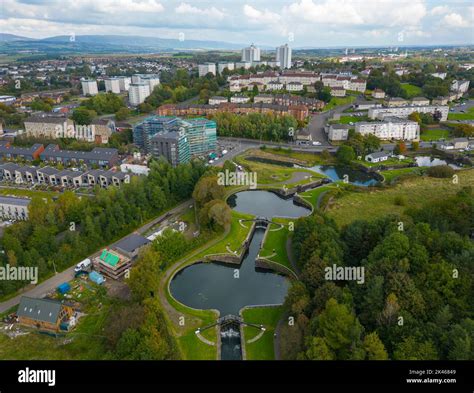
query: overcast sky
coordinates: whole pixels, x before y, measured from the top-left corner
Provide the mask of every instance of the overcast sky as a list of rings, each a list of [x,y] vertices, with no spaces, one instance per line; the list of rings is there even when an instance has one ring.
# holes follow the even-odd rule
[[[474,6],[472,1],[456,0],[327,0],[222,0],[218,1],[198,0],[179,1],[169,0],[0,0],[0,32],[36,38],[41,38],[58,35],[111,34],[153,36],[167,38],[179,38],[182,32],[185,39],[214,40],[248,44],[252,43],[273,46],[288,42],[294,47],[310,46],[315,47],[377,45],[474,44]]]

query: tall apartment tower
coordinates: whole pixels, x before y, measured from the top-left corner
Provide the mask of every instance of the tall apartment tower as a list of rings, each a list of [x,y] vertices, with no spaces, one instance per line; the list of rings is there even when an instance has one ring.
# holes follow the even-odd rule
[[[106,92],[111,92],[117,94],[121,93],[120,92],[120,82],[119,78],[113,77],[109,78],[107,78],[104,80],[105,84],[105,88]]]
[[[89,95],[93,96],[98,94],[98,90],[97,81],[92,79],[81,78],[81,83],[83,95]]]
[[[276,48],[276,62],[280,62],[280,66],[282,69],[286,69],[291,68],[292,62],[292,50],[287,44],[281,46]]]
[[[259,62],[260,60],[260,49],[253,44],[251,46],[243,49],[242,52],[242,62]]]
[[[143,83],[133,83],[129,85],[129,101],[130,105],[135,106],[136,106],[144,102],[146,98],[150,95],[150,91],[149,84],[147,83],[141,82]]]

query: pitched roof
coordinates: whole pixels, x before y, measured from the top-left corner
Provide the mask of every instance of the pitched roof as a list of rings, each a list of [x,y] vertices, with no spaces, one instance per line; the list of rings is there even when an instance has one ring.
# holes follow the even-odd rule
[[[33,319],[39,321],[51,323],[56,323],[61,309],[61,303],[57,301],[49,299],[40,299],[23,296],[20,301],[17,313],[18,317],[24,317]]]

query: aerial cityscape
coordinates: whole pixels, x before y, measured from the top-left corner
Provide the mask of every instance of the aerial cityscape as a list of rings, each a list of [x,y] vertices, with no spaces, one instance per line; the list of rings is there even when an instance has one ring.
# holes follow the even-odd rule
[[[395,384],[404,388],[473,386],[474,341],[474,7],[470,1],[406,0],[289,0],[236,2],[152,0],[48,1],[2,0],[0,16],[0,305],[0,387],[47,388],[71,383],[72,372],[87,380],[97,367],[132,379],[131,366],[138,375],[129,385],[153,376],[152,366],[167,372],[193,363],[191,384],[218,365],[249,362],[249,372],[272,373],[290,384],[290,370],[321,375],[325,385],[352,383],[336,379],[338,363],[349,360],[346,370],[364,378],[356,384]]]

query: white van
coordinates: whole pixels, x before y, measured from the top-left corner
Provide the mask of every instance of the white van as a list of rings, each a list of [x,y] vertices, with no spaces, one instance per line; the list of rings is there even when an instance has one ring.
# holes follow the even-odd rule
[[[88,258],[85,259],[77,264],[74,270],[75,270],[76,273],[82,271],[87,270],[91,265],[91,260]]]

